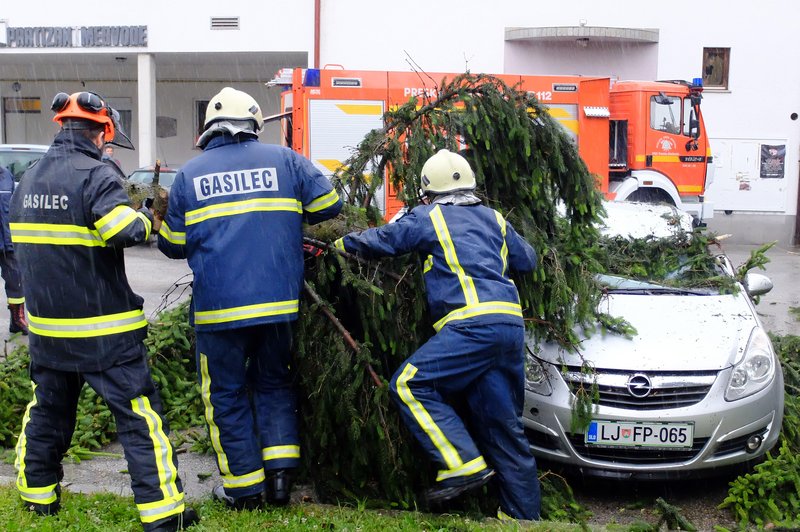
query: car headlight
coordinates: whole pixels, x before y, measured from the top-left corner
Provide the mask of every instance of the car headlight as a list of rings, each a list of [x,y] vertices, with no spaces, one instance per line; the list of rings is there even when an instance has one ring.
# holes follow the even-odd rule
[[[526,354],[525,367],[525,386],[527,390],[541,395],[548,396],[552,393],[552,389],[549,380],[547,371],[543,363],[529,352]]]
[[[734,366],[725,394],[725,399],[729,401],[737,400],[751,395],[765,388],[771,381],[775,373],[777,361],[769,338],[762,328],[756,327],[751,334],[743,358]]]

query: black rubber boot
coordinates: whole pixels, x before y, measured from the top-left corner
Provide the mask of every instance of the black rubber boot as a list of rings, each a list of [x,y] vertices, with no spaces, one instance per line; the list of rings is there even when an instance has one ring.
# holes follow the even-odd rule
[[[265,494],[266,502],[271,505],[278,506],[285,506],[290,502],[291,490],[291,476],[289,471],[284,469],[267,471]]]
[[[185,507],[184,511],[180,514],[175,515],[150,523],[143,524],[143,528],[145,532],[175,532],[189,527],[196,524],[200,521],[198,514],[192,507]]]
[[[252,510],[262,508],[264,504],[263,493],[253,495],[244,497],[238,497],[234,498],[226,493],[223,485],[221,484],[212,489],[212,495],[214,499],[225,503],[230,508],[237,510]]]
[[[429,504],[438,504],[452,499],[468,491],[481,487],[487,483],[495,473],[493,469],[487,469],[478,473],[464,477],[457,477],[440,482],[434,487],[427,490],[425,494],[425,498]]]

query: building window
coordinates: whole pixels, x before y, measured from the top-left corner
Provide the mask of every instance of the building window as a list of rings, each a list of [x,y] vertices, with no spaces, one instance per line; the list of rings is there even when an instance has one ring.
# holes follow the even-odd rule
[[[206,111],[209,101],[210,100],[195,100],[195,109],[196,125],[195,129],[196,133],[195,138],[195,143],[203,133],[206,116]]]
[[[703,53],[703,83],[704,87],[713,88],[719,88],[728,89],[728,81],[730,54],[730,48],[704,48]]]

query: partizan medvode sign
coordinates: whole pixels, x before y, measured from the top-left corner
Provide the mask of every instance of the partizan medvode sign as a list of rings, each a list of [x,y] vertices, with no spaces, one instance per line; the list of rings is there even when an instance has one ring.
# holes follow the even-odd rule
[[[147,47],[147,26],[85,26],[81,27],[7,27],[7,46],[11,48],[49,48],[92,47]]]

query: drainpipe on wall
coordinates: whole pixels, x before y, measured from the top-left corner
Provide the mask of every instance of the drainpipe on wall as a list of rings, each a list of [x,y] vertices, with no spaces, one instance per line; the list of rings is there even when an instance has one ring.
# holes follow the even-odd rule
[[[320,21],[321,15],[321,0],[314,0],[314,62],[313,64],[314,68],[320,68],[320,37],[321,31],[320,29],[321,25]]]

